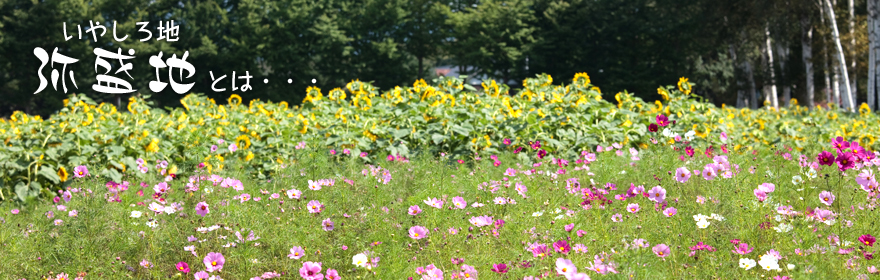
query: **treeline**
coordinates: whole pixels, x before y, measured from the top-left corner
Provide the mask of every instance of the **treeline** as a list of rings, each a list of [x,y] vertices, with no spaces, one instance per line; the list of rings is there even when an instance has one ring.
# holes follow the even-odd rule
[[[65,93],[50,86],[38,94],[40,61],[34,54],[35,46],[80,60],[67,68],[75,74],[76,88],[68,81],[68,92],[85,93],[97,101],[124,103],[131,94],[149,95],[156,106],[179,106],[180,95],[169,89],[153,94],[147,84],[158,77],[148,58],[163,51],[163,59],[189,51],[187,60],[197,68],[194,76],[183,81],[196,83],[191,92],[201,92],[221,102],[229,94],[232,71],[238,76],[249,70],[253,90],[239,94],[245,98],[300,103],[312,81],[326,91],[355,79],[370,81],[383,90],[435,76],[434,66],[448,65],[475,78],[487,77],[519,87],[522,79],[546,72],[556,78],[571,77],[578,72],[586,72],[609,100],[617,91],[626,90],[649,101],[660,98],[655,89],[685,76],[696,84],[694,92],[714,103],[756,108],[766,101],[783,107],[794,97],[802,104],[874,104],[878,88],[878,55],[878,0],[730,0],[516,0],[512,1],[350,0],[204,0],[182,1],[152,0],[0,0],[0,117],[17,110],[45,116],[61,108]],[[135,49],[131,79],[123,73],[114,75],[131,82],[137,93],[116,95],[92,91],[96,74],[94,47],[111,51]],[[158,24],[173,20],[179,27],[178,41],[156,40]],[[95,42],[86,30],[95,21],[106,27],[106,33]],[[228,75],[218,86],[227,88],[227,92],[212,92],[210,70],[216,77]],[[154,36],[146,42],[137,22],[147,22]],[[834,39],[831,19],[836,20],[843,62]],[[130,37],[120,42],[113,38],[114,21],[117,35]],[[49,80],[51,67],[47,64],[42,73]],[[65,41],[63,23],[73,38]],[[158,75],[167,83],[167,68]],[[79,39],[76,26],[83,28],[83,39]],[[834,17],[830,17],[825,1],[829,1]],[[115,72],[120,63],[111,61]],[[850,103],[846,88],[852,90]],[[845,71],[850,79],[846,87]]]

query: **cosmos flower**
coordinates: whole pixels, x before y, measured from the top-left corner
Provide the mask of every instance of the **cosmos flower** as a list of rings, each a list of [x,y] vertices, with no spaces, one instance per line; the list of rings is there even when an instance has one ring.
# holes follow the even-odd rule
[[[653,254],[654,252],[656,256],[664,258],[670,255],[670,249],[667,245],[663,244],[658,244],[652,248]]]
[[[188,273],[191,271],[189,265],[185,262],[180,262],[175,266],[177,270],[182,272],[184,273]]]
[[[681,167],[677,169],[676,170],[675,174],[675,178],[678,182],[682,183],[685,183],[691,176],[691,172],[687,169],[685,167]]]
[[[198,203],[195,208],[197,215],[199,215],[203,217],[210,212],[209,211],[208,205],[207,203],[203,201]]]
[[[420,239],[424,238],[427,234],[428,233],[428,229],[424,227],[420,226],[413,226],[408,230],[409,236],[413,239]]]
[[[221,253],[211,252],[204,257],[203,262],[205,265],[208,272],[218,271],[222,269],[225,262],[224,256]]]

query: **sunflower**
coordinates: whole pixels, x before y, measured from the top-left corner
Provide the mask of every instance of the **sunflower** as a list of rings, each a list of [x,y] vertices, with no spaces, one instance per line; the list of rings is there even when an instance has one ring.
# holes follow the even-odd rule
[[[159,141],[160,140],[156,138],[152,138],[151,142],[145,147],[145,150],[148,152],[158,152],[159,146],[158,148]]]
[[[688,79],[684,77],[681,77],[678,83],[678,87],[680,91],[687,95],[689,95],[690,94],[692,89],[690,84],[688,83]]]
[[[68,178],[69,174],[66,169],[62,166],[58,168],[57,174],[60,178],[61,182],[65,182]]]
[[[241,149],[247,149],[251,144],[250,140],[248,136],[243,134],[243,135],[238,136],[235,140],[236,146],[240,148]],[[242,143],[243,141],[244,143],[244,144]]]
[[[242,104],[242,97],[236,94],[232,94],[227,100],[229,105],[233,106],[237,106],[241,104]],[[237,100],[236,101],[234,104],[233,100]]]
[[[254,157],[254,155],[250,150],[245,158],[246,161],[249,161],[253,159]]]
[[[657,90],[659,95],[661,95],[662,96],[664,101],[669,101],[670,99],[668,92],[663,88],[659,87]]]
[[[581,87],[587,87],[590,83],[590,77],[584,72],[580,72],[582,73],[577,73],[573,78],[573,84],[574,84]]]

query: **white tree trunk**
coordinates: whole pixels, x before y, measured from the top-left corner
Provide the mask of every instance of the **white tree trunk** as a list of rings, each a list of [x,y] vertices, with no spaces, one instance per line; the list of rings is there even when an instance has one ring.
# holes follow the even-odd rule
[[[787,80],[788,76],[786,74],[786,62],[789,55],[789,48],[785,47],[785,45],[780,38],[775,41],[776,50],[779,58],[778,62],[781,72],[779,80],[782,85],[781,89],[782,93],[781,101],[783,101],[787,107],[791,98],[791,87],[789,81]]]
[[[800,19],[800,21],[802,32],[802,57],[805,68],[806,82],[806,88],[805,97],[808,108],[814,108],[814,80],[812,56],[812,30],[811,19],[808,14],[803,14]]]
[[[852,111],[857,110],[857,85],[856,62],[857,58],[856,45],[855,20],[854,13],[854,0],[848,0],[849,10],[849,31],[851,35],[850,42],[849,56],[851,60],[849,71],[853,78],[850,81],[850,97],[854,102],[853,106]]]
[[[772,106],[777,110],[779,108],[778,103],[778,98],[776,84],[774,64],[774,59],[771,44],[770,31],[769,33],[768,22],[765,29],[766,43],[766,53],[768,61],[767,66],[769,70],[771,76],[770,97],[767,94],[766,101],[771,101]]]
[[[825,0],[826,6],[828,10],[828,15],[830,19],[834,42],[837,49],[838,54],[839,58],[841,72],[844,79],[843,85],[845,86],[846,98],[848,102],[847,104],[849,111],[854,112],[855,103],[852,98],[848,73],[843,49],[842,48],[839,36],[838,28],[836,22],[833,7],[829,0]]]
[[[876,98],[879,93],[879,63],[880,61],[879,56],[880,44],[879,37],[880,33],[879,8],[879,0],[867,0],[868,17],[867,18],[868,24],[869,53],[868,68],[867,103],[871,109],[871,110],[875,108]]]
[[[834,104],[840,109],[844,107],[841,97],[840,84],[841,86],[840,77],[840,64],[836,63],[832,63],[832,86],[831,90],[832,94],[831,93],[832,103],[830,104]]]

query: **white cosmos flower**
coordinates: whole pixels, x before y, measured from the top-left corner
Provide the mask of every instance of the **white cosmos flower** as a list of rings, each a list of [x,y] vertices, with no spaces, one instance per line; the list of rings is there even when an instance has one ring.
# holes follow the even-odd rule
[[[746,258],[743,258],[739,260],[739,267],[741,267],[745,269],[746,270],[748,270],[756,266],[757,263],[754,260]]]
[[[132,211],[130,215],[130,217],[135,218],[140,218],[142,216],[142,212],[138,211]]]
[[[353,259],[352,264],[358,267],[366,267],[367,263],[368,263],[368,259],[366,256],[366,255],[360,253],[354,256],[353,255]]]
[[[696,224],[698,227],[699,228],[703,229],[708,227],[710,223],[706,220],[708,219],[700,219]]]

